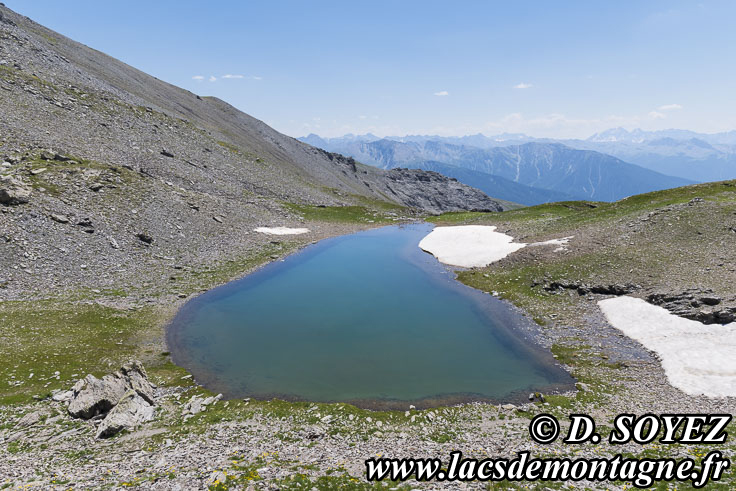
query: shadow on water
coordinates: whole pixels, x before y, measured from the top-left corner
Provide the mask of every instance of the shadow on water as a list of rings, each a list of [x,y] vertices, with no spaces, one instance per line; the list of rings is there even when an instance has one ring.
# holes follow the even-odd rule
[[[345,402],[372,409],[405,409],[409,403],[424,408],[474,401],[521,402],[531,391],[551,392],[573,388],[573,379],[555,361],[550,352],[533,342],[534,322],[503,301],[457,282],[453,272],[419,249],[417,244],[433,227],[425,223],[385,227],[321,241],[281,261],[271,263],[252,274],[205,293],[187,302],[168,326],[167,338],[174,362],[190,370],[200,384],[229,398],[245,397],[326,402]]]

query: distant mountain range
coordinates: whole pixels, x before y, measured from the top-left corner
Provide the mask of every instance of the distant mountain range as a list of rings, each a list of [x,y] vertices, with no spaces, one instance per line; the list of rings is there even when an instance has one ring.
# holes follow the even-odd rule
[[[399,137],[385,137],[391,141],[421,143],[429,141],[486,149],[534,142],[541,143],[560,143],[575,149],[596,151],[616,157],[624,161],[667,175],[678,177],[697,182],[717,181],[736,178],[736,131],[708,134],[676,129],[653,131],[637,129],[629,131],[623,128],[614,128],[594,135],[587,139],[575,139],[557,140],[531,137],[523,134],[504,134],[489,136],[480,134],[457,137],[445,137],[430,135],[414,135]],[[339,148],[348,143],[376,141],[382,139],[374,135],[347,135],[343,137],[326,139],[311,135],[301,140],[321,148]]]
[[[560,143],[535,141],[512,145],[505,142],[525,139],[524,135],[510,135],[514,140],[494,139],[480,135],[455,138],[410,136],[397,139],[380,139],[372,135],[356,136],[350,135],[340,138],[324,139],[314,134],[300,139],[314,146],[348,155],[364,163],[386,169],[403,167],[433,170],[480,189],[490,196],[523,204],[531,205],[545,202],[578,199],[609,201],[640,193],[690,184],[692,180],[669,176],[625,162],[615,157],[595,151],[577,149]]]
[[[638,130],[629,131],[618,128],[597,134],[584,141],[571,141],[565,143],[576,148],[596,150],[613,155],[638,165],[667,174],[682,177],[701,182],[724,180],[736,178],[736,131],[713,134],[701,134],[684,130],[668,130],[649,132]]]

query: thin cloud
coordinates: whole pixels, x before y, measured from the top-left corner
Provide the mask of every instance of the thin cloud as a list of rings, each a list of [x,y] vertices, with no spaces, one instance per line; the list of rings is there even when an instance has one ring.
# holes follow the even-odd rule
[[[217,81],[217,78],[214,76],[210,76],[208,80],[211,82],[213,82]]]
[[[524,83],[522,82],[512,87],[515,89],[527,89],[532,87],[533,85],[530,83]]]
[[[449,92],[447,91],[441,91],[433,93],[435,94],[433,95],[437,96],[448,96],[449,94]]]
[[[660,111],[679,110],[683,108],[683,106],[679,104],[665,104],[667,105],[663,105],[658,108]]]
[[[660,112],[656,111],[652,111],[648,113],[648,116],[652,119],[665,119],[666,117],[666,115]]]
[[[239,74],[226,74],[221,77],[223,79],[239,79],[258,80],[262,80],[262,76],[249,75],[247,76]]]
[[[193,76],[192,79],[198,81],[202,81],[206,78],[205,77],[200,75],[195,75],[197,76]]]

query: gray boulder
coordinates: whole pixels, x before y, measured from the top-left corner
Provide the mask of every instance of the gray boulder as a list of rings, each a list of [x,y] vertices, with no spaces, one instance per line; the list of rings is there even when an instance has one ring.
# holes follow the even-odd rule
[[[4,177],[0,177],[0,204],[12,206],[27,203],[29,202],[31,194],[31,188],[26,185],[21,181],[13,177],[6,176]]]
[[[203,399],[195,395],[190,398],[190,399],[183,409],[185,414],[195,415],[201,412],[206,409],[206,405],[203,404]]]
[[[108,414],[98,427],[96,435],[97,438],[104,438],[112,436],[123,430],[129,430],[138,426],[143,423],[153,420],[154,416],[154,406],[142,397],[136,391],[131,389],[124,394],[117,404]]]
[[[151,404],[154,404],[153,386],[149,381],[146,371],[140,361],[135,360],[128,362],[122,366],[121,371],[127,381],[128,386],[137,393],[144,399]]]
[[[101,414],[107,413],[116,405],[130,388],[127,384],[125,379],[116,374],[110,375],[106,375],[101,380],[92,375],[88,375],[77,383],[72,389],[73,393],[68,409],[69,414],[76,418],[89,419]]]
[[[39,422],[41,418],[41,413],[37,412],[31,412],[25,415],[20,419],[16,425],[16,427],[23,428],[31,426]]]
[[[149,404],[154,404],[153,388],[142,365],[139,361],[129,361],[120,370],[110,375],[107,375],[100,379],[90,375],[79,381],[72,389],[72,394],[68,410],[71,416],[84,419],[88,419],[111,411],[120,401],[126,393],[131,390],[136,393]]]
[[[74,394],[72,390],[65,391],[57,390],[52,392],[52,400],[56,402],[67,402],[71,400]]]

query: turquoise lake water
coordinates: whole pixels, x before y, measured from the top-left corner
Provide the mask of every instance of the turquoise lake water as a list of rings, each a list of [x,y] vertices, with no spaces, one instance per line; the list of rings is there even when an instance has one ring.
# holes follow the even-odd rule
[[[228,397],[280,398],[290,400],[341,401],[372,408],[405,408],[409,403],[424,407],[468,401],[516,401],[534,390],[550,391],[557,387],[572,387],[572,378],[555,364],[551,354],[523,338],[531,322],[500,300],[458,283],[453,272],[419,249],[417,244],[433,227],[426,223],[385,227],[322,241],[284,259],[270,264],[248,276],[201,295],[185,304],[168,328],[168,339],[174,362],[189,369],[199,383]]]

